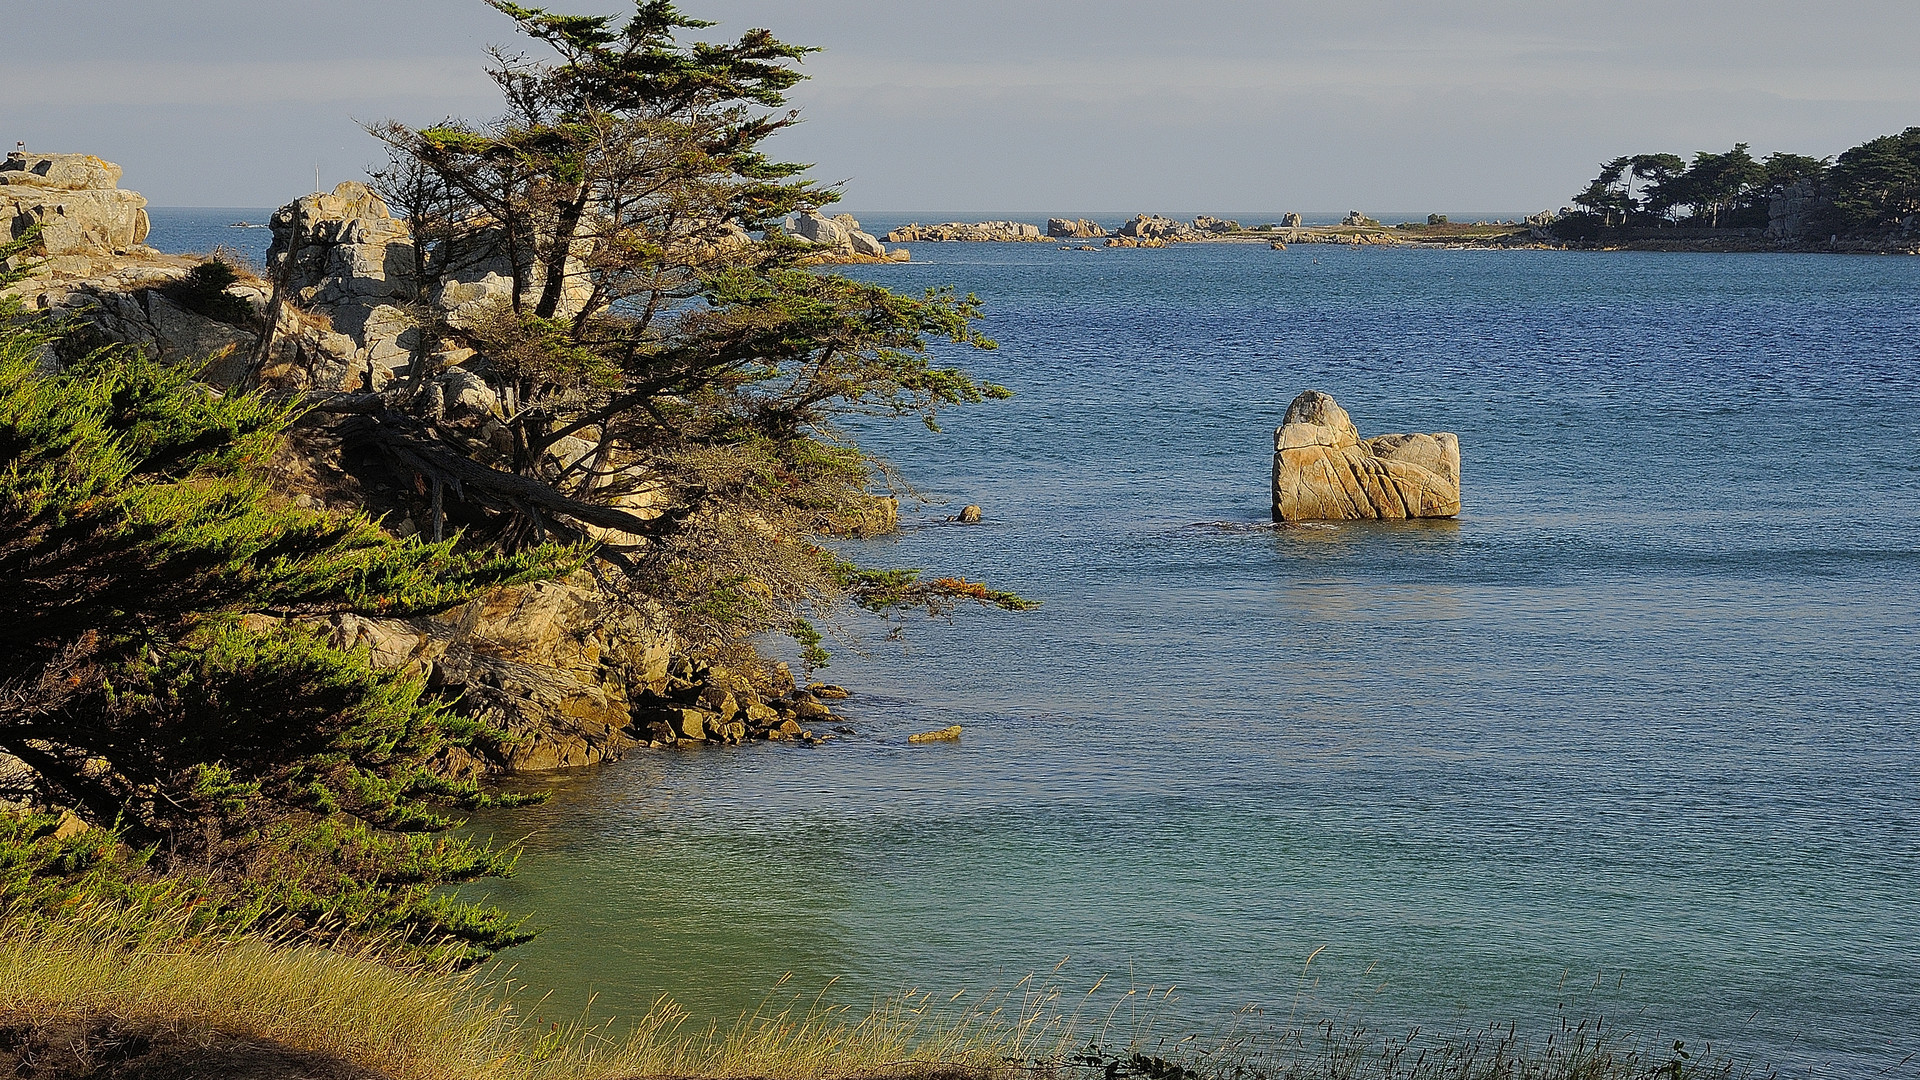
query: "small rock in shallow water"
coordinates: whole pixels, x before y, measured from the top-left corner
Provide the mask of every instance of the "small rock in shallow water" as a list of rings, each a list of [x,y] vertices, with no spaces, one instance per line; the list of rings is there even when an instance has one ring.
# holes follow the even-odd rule
[[[807,692],[820,699],[827,700],[842,700],[850,697],[849,691],[837,685],[821,683],[811,683],[807,688]]]
[[[982,520],[982,511],[978,505],[966,505],[954,520],[964,524],[976,524]]]
[[[959,724],[935,731],[913,734],[908,737],[908,743],[919,744],[938,742],[956,742],[960,740],[962,732],[962,728]]]

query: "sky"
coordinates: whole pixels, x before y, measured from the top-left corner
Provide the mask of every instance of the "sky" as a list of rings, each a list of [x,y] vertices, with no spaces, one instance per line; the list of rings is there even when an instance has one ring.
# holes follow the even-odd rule
[[[844,184],[842,209],[872,212],[942,211],[957,214],[1388,212],[1523,213],[1561,206],[1611,157],[1637,152],[1725,150],[1735,143],[1822,156],[1920,123],[1920,4],[1912,0],[1343,0],[680,0],[686,13],[718,21],[712,40],[764,25],[787,41],[820,47],[791,97],[806,119],[770,144],[780,158],[815,163],[814,177]],[[476,0],[0,0],[0,148],[96,153],[125,167],[122,183],[160,206],[267,207],[354,178],[383,157],[359,123],[392,118],[418,126],[450,117],[484,120],[499,111],[483,51],[491,43],[537,53],[504,16]],[[563,12],[631,12],[631,0],[555,0]]]

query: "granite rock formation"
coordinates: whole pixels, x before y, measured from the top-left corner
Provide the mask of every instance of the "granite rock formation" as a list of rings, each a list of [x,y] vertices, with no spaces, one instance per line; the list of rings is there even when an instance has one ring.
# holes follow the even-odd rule
[[[1276,434],[1273,465],[1272,512],[1274,521],[1440,518],[1457,516],[1460,511],[1460,461],[1457,437],[1451,433],[1389,434],[1363,440],[1346,412],[1327,394],[1309,389],[1292,401]]]
[[[40,228],[39,245],[54,272],[81,275],[91,273],[94,259],[132,253],[142,245],[149,231],[145,199],[135,192],[119,190],[120,166],[85,154],[29,154],[15,151],[0,163],[0,238],[15,239],[37,224]]]
[[[879,239],[862,230],[859,221],[849,214],[840,214],[828,219],[812,209],[799,214],[795,220],[794,235],[824,249],[825,261],[863,262],[872,261],[908,261],[908,253],[904,251],[889,252]]]
[[[988,221],[975,223],[951,222],[925,226],[915,223],[892,230],[884,239],[890,243],[931,242],[1016,242],[1039,241],[1048,239],[1039,226],[1013,221]]]
[[[1085,219],[1072,219],[1050,218],[1046,226],[1046,236],[1054,238],[1101,238],[1107,235],[1106,230],[1092,221]]]
[[[1156,215],[1140,214],[1123,225],[1116,233],[1118,237],[1130,239],[1173,241],[1191,238],[1195,234],[1192,227],[1180,221]]]

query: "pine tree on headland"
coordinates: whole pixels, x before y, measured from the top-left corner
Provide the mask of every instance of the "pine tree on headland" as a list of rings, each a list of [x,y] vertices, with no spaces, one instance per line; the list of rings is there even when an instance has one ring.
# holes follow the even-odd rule
[[[506,111],[488,123],[449,121],[419,129],[389,120],[370,129],[391,148],[392,164],[376,178],[382,197],[413,229],[418,295],[427,296],[481,259],[511,266],[511,295],[491,310],[453,318],[423,303],[414,377],[337,406],[357,412],[351,437],[386,454],[412,489],[466,494],[443,510],[472,535],[512,546],[543,538],[602,540],[594,554],[620,582],[613,595],[658,597],[673,614],[680,640],[693,650],[736,649],[753,634],[797,628],[845,603],[945,610],[958,600],[1022,606],[1013,595],[859,572],[813,541],[823,522],[856,518],[891,471],[840,435],[834,423],[847,415],[915,416],[931,427],[941,409],[1007,394],[933,358],[932,346],[993,347],[974,327],[980,302],[944,289],[909,296],[809,267],[810,248],[781,234],[784,217],[837,199],[761,149],[766,139],[798,121],[784,94],[802,78],[792,65],[809,51],[756,28],[730,43],[685,42],[686,35],[709,26],[662,0],[641,0],[631,18],[570,14],[488,0],[551,55],[538,60],[496,49],[492,71]],[[432,422],[431,366],[438,341],[474,351],[466,366],[500,396],[511,447],[480,459]],[[623,498],[644,491],[657,498],[658,515],[596,530],[582,505],[618,514]],[[555,498],[488,498],[504,473]],[[422,519],[439,522],[439,502]]]

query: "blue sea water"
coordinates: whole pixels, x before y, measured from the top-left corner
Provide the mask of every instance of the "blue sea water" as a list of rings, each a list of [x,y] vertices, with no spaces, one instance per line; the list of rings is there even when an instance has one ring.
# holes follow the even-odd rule
[[[1187,246],[1139,251],[912,244],[913,263],[848,271],[907,290],[947,284],[980,294],[998,350],[955,357],[1018,396],[949,414],[937,435],[908,422],[860,421],[854,432],[941,504],[909,510],[900,536],[848,547],[857,559],[983,579],[1044,603],[1032,613],[962,612],[950,622],[858,620],[823,677],[848,686],[855,733],[815,750],[772,745],[655,754],[541,781],[553,800],[479,825],[527,847],[517,877],[471,891],[532,916],[544,935],[506,957],[553,1009],[634,1015],[659,992],[720,1019],[760,1003],[780,977],[851,1000],[905,988],[975,991],[1037,973],[1083,989],[1102,976],[1175,990],[1178,1022],[1219,1025],[1244,1005],[1397,1024],[1545,1023],[1572,996],[1695,1044],[1706,1039],[1814,1075],[1911,1074],[1920,1028],[1920,260],[1835,257]],[[1465,511],[1457,521],[1263,529],[1273,428],[1293,395],[1310,386],[1332,393],[1366,433],[1451,429],[1462,443]],[[906,733],[957,723],[959,745],[907,746]],[[939,522],[968,501],[985,509],[980,527]]]

